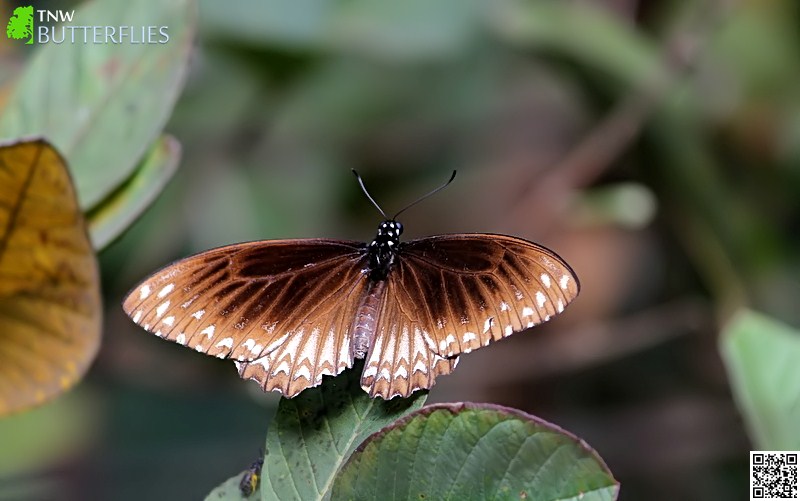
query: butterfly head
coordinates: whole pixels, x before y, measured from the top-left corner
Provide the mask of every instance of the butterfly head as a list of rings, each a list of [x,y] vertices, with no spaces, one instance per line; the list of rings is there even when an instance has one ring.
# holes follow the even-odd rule
[[[400,222],[393,220],[385,220],[379,226],[377,234],[373,241],[369,244],[368,249],[370,260],[370,265],[371,275],[374,279],[379,280],[385,278],[393,261],[400,243],[400,236],[403,230],[403,226]]]

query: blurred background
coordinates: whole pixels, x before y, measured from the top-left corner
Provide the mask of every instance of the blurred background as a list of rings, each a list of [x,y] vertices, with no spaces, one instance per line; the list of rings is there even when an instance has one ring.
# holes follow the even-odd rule
[[[214,246],[246,240],[301,237],[371,240],[381,218],[360,191],[349,169],[355,168],[388,214],[445,181],[454,168],[459,175],[449,188],[402,215],[406,238],[453,232],[489,232],[515,234],[553,248],[572,265],[582,282],[582,294],[564,314],[545,325],[463,357],[457,371],[434,386],[428,402],[469,400],[509,405],[542,417],[582,437],[598,451],[621,484],[620,500],[746,499],[749,442],[718,352],[719,331],[739,307],[748,306],[800,326],[800,237],[800,4],[791,0],[631,0],[541,1],[417,0],[395,3],[323,0],[199,2],[199,28],[186,85],[166,129],[183,143],[180,169],[157,201],[127,233],[100,255],[106,311],[102,349],[86,380],[67,396],[20,418],[38,439],[0,470],[6,498],[198,499],[255,459],[278,399],[239,379],[233,365],[166,343],[133,326],[118,305],[133,284],[170,261]],[[0,83],[11,84],[31,53],[3,40],[0,50]]]

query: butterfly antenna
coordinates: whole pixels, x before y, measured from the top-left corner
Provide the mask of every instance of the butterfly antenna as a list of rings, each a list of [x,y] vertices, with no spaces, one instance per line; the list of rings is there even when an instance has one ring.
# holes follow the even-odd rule
[[[456,175],[456,170],[454,170],[451,176],[447,182],[428,193],[422,196],[395,214],[392,220],[394,220],[403,212],[424,200],[428,198],[442,190],[448,186],[454,179]]]
[[[353,169],[351,169],[354,175],[355,175],[362,190],[367,197],[382,215],[387,221],[389,218],[373,198],[370,194],[366,188],[362,179],[358,173]]]

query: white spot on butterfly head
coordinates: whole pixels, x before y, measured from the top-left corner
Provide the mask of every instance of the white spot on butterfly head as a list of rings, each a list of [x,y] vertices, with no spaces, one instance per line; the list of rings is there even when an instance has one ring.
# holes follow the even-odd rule
[[[532,308],[528,307],[524,307],[522,311],[522,315],[525,316],[532,316],[534,312]]]
[[[562,289],[567,289],[569,280],[570,280],[570,276],[566,274],[561,277],[559,284]]]
[[[536,299],[538,307],[541,308],[543,307],[546,301],[546,297],[541,291],[537,291],[536,294]]]
[[[546,288],[550,288],[551,286],[551,281],[550,276],[546,273],[542,273],[540,277],[541,281],[541,282]]]
[[[509,305],[504,301],[503,300],[500,304],[500,310],[503,311],[508,311],[509,309]]]
[[[175,317],[171,315],[171,316],[166,317],[162,322],[167,325],[170,326],[174,325]]]
[[[146,284],[141,287],[140,292],[140,300],[142,300],[146,298],[150,295],[151,291],[151,287]]]
[[[203,316],[205,312],[204,309],[202,309],[193,313],[191,316],[198,320],[200,320]]]
[[[168,294],[174,289],[174,283],[169,283],[160,290],[158,294],[158,298],[163,298]]]
[[[233,338],[231,337],[226,337],[218,342],[215,347],[225,347],[231,349],[233,346]]]
[[[157,307],[156,311],[157,315],[157,318],[160,318],[165,312],[168,308],[170,304],[170,300],[168,300],[163,303]]]

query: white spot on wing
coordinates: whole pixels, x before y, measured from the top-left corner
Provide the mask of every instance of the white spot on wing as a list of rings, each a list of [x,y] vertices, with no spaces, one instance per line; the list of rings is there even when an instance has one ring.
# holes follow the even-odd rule
[[[530,328],[534,326],[535,324],[535,322],[531,321],[527,323],[527,328]]]
[[[289,334],[290,333],[286,333],[281,336],[269,345],[267,346],[265,352],[269,353],[273,351],[288,338]],[[263,347],[259,344],[257,344],[250,350],[255,353],[257,348],[259,350]]]
[[[504,335],[507,336],[513,334],[513,328],[511,325],[507,325],[505,329]]]
[[[200,331],[201,334],[205,334],[209,339],[211,339],[214,333],[215,329],[215,325],[211,324],[204,329]]]
[[[415,364],[413,369],[413,373],[418,371],[423,373],[427,373],[427,366],[423,360],[418,360]]]
[[[295,372],[292,379],[295,380],[300,379],[298,378],[303,377],[309,381],[311,381],[311,374],[310,369],[305,365],[301,365]]]
[[[509,309],[509,305],[504,301],[503,300],[500,304],[500,310],[503,311],[508,311]]]
[[[541,281],[541,282],[546,288],[550,288],[551,286],[551,281],[550,276],[546,273],[542,273],[540,277]]]
[[[204,309],[202,309],[193,313],[191,316],[198,320],[200,320],[203,316],[205,312]]]
[[[493,317],[490,317],[485,320],[483,334],[488,333],[491,328],[493,324]]]
[[[364,378],[373,376],[377,374],[377,366],[375,365],[371,365],[365,369],[363,373]]]
[[[142,316],[142,312],[141,310],[137,310],[133,317],[133,321],[138,324]]]
[[[445,339],[448,346],[456,341],[456,339],[453,334],[448,334],[446,338]]]
[[[289,364],[287,360],[283,360],[276,368],[272,375],[275,376],[282,372],[286,373],[288,376],[290,368]]]
[[[522,311],[522,315],[525,316],[532,316],[534,312],[532,308],[528,307],[524,307]]]
[[[404,378],[408,378],[408,373],[406,368],[402,365],[395,370],[394,378],[395,377],[396,378],[400,377]]]
[[[174,283],[170,283],[165,286],[160,290],[158,294],[158,298],[163,298],[168,294],[174,289]]]
[[[471,332],[465,332],[463,338],[463,342],[468,342],[477,339],[477,337],[475,333]]]
[[[248,338],[243,344],[242,342],[242,347],[243,347],[249,350],[250,348],[251,350],[255,343],[255,340],[251,338]]]
[[[203,349],[202,345],[199,344],[195,346],[195,350],[198,352],[202,352],[204,351],[204,347]]]
[[[388,381],[390,380],[390,373],[388,369],[384,367],[384,368],[381,369],[377,379],[384,379]]]
[[[226,347],[230,349],[233,347],[233,338],[231,337],[227,337],[219,341],[216,345],[216,347]]]
[[[186,338],[184,333],[180,333],[176,338],[176,342],[182,345],[185,345],[186,343]]]
[[[140,292],[140,300],[142,300],[146,298],[150,295],[151,291],[151,289],[149,285],[146,284],[141,287]]]
[[[557,303],[557,310],[559,313],[564,311],[564,305],[562,301],[562,300],[559,299]]]
[[[160,318],[165,312],[168,308],[170,304],[170,300],[168,300],[163,303],[157,307],[156,311],[157,315],[157,318]]]
[[[561,277],[559,284],[562,289],[567,289],[569,280],[570,280],[570,276],[566,274]]]
[[[536,294],[536,299],[538,307],[541,308],[543,307],[546,301],[546,297],[541,291],[537,291]]]
[[[170,326],[174,325],[175,317],[171,315],[171,316],[166,317],[162,322],[167,325]]]

